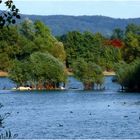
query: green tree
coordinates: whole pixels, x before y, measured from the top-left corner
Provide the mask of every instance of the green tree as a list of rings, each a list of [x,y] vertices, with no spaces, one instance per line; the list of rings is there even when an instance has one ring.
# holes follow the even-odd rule
[[[112,34],[111,39],[116,39],[123,40],[124,38],[124,31],[122,29],[118,28],[114,29]]]
[[[4,28],[0,30],[0,52],[1,56],[5,56],[4,57],[3,59],[0,59],[1,70],[8,71],[8,70],[10,66],[11,65],[7,65],[11,63],[11,60],[15,59],[20,52],[21,48],[19,47],[22,47],[18,45],[19,39],[19,35],[16,27],[11,26],[10,28],[9,26],[9,29],[5,27],[2,27]],[[3,64],[3,60],[7,60],[7,62],[4,62]],[[6,65],[4,64],[7,63]]]
[[[124,40],[125,42],[125,46],[122,51],[123,53],[124,60],[129,63],[134,61],[135,59],[140,58],[140,33],[139,35],[140,31],[140,26],[134,25],[135,24],[131,24],[126,27],[125,36],[125,40]]]
[[[36,21],[33,23],[29,20],[25,20],[20,26],[20,32],[23,37],[24,37],[24,41],[26,45],[23,44],[23,53],[24,55],[24,51],[28,52],[30,54],[37,51],[42,52],[48,52],[54,56],[55,57],[64,62],[66,56],[63,44],[56,39],[51,33],[49,28],[41,22],[40,21]],[[27,53],[25,54],[28,55]]]
[[[0,70],[6,71],[10,70],[8,68],[10,67],[11,63],[7,54],[5,53],[0,53]]]
[[[34,52],[36,53],[31,54],[29,58],[30,59],[25,59],[21,61],[17,60],[15,60],[11,68],[10,75],[10,79],[11,79],[19,85],[17,86],[23,86],[28,85],[33,86],[33,87],[42,89],[47,88],[47,84],[54,88],[57,88],[61,82],[65,82],[66,78],[65,68],[63,64],[57,59],[50,54],[48,53]]]
[[[36,52],[31,55],[30,60],[32,66],[33,72],[34,78],[35,76],[35,81],[42,81],[43,83],[47,82],[45,83],[52,83],[52,85],[53,85],[55,89],[57,84],[57,83],[64,82],[65,82],[66,78],[66,75],[64,65],[57,59],[48,53],[44,53]]]
[[[130,32],[134,33],[135,34],[139,34],[140,32],[140,26],[135,24],[130,24],[126,27],[125,31],[125,35],[126,34]]]
[[[87,63],[84,59],[78,59],[73,65],[74,74],[76,77],[78,79],[83,82],[84,86],[85,91],[86,90],[90,90],[93,89],[95,84],[97,84],[101,85],[103,82],[103,76],[101,67],[100,67],[94,63],[92,62]]]
[[[64,47],[66,51],[66,65],[69,69],[70,68],[72,67],[72,63],[78,59],[79,58],[83,58],[85,61],[90,62],[90,61],[94,62],[99,65],[106,70],[113,70],[114,64],[119,62],[122,58],[121,50],[120,48],[116,48],[111,45],[109,45],[105,43],[107,39],[99,33],[94,34],[89,32],[79,33],[81,32],[74,31],[67,33],[67,34],[60,37],[60,41],[62,41],[64,45]]]
[[[35,34],[34,29],[35,31],[33,24],[33,22],[31,20],[27,19],[25,20],[20,24],[19,28],[20,34],[27,38],[29,40],[33,41],[33,40],[35,36]]]
[[[30,80],[30,73],[31,69],[29,61],[24,61],[14,60],[10,70],[9,73],[9,78],[14,81],[17,85],[18,86],[24,86],[26,85],[28,80]]]
[[[63,64],[64,64],[65,60],[65,56],[66,56],[63,44],[56,39],[51,33],[48,27],[47,27],[42,23],[38,21],[34,23],[33,23],[29,21],[24,21],[19,27],[15,26],[14,27],[12,26],[8,28],[4,27],[0,31],[0,59],[0,69],[9,72],[10,76],[11,79],[17,83],[18,83],[18,86],[31,85],[36,83],[38,84],[42,79],[42,86],[44,81],[43,77],[47,80],[52,81],[49,83],[57,84],[61,82],[64,82],[65,78],[66,78]],[[39,70],[35,72],[34,74],[32,70],[37,64],[34,63],[34,59],[37,60],[34,58],[38,58],[38,62],[39,62],[41,66]],[[35,54],[37,53],[39,55],[39,59]],[[45,71],[46,66],[49,71]],[[39,67],[39,63],[36,68],[38,69]],[[42,71],[44,75],[41,74]]]
[[[131,91],[140,91],[140,60],[138,59],[136,60],[130,64],[123,63],[119,65],[118,64],[118,68],[116,72],[118,80],[118,81],[121,85],[123,90],[126,89],[124,90]]]

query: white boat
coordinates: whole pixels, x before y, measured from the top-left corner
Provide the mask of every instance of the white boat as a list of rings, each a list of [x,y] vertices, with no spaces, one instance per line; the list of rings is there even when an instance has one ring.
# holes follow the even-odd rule
[[[62,85],[60,88],[61,90],[65,90],[65,89]]]
[[[31,90],[31,88],[29,87],[21,87],[23,86],[19,87],[15,90],[22,90],[20,91],[27,90]]]

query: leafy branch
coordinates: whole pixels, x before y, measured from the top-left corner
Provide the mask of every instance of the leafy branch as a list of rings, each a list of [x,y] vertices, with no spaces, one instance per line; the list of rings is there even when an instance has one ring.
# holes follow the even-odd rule
[[[2,11],[0,14],[0,26],[1,28],[6,25],[7,26],[9,26],[11,24],[15,24],[16,23],[16,19],[20,19],[19,10],[14,4],[12,0],[6,0],[8,1],[4,2],[6,9],[7,10]],[[0,0],[0,4],[2,4],[2,0]]]

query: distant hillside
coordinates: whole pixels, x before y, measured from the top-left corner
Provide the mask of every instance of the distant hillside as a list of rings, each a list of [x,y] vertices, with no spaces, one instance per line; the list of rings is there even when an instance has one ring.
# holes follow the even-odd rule
[[[51,28],[53,34],[56,35],[61,35],[66,33],[69,31],[77,30],[78,31],[82,32],[84,31],[99,32],[103,33],[105,35],[109,35],[111,34],[113,29],[118,27],[122,29],[124,29],[128,24],[132,23],[136,24],[140,24],[140,18],[128,19],[118,19],[102,16],[72,16],[56,15],[48,16],[30,15],[21,15],[22,19],[24,19],[28,18],[32,20],[33,21],[37,20],[41,20],[43,22]]]

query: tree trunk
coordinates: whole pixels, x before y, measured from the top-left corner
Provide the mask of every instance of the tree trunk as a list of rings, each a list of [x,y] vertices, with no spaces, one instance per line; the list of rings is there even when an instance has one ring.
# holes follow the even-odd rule
[[[94,83],[84,83],[84,90],[93,90],[94,88]]]

